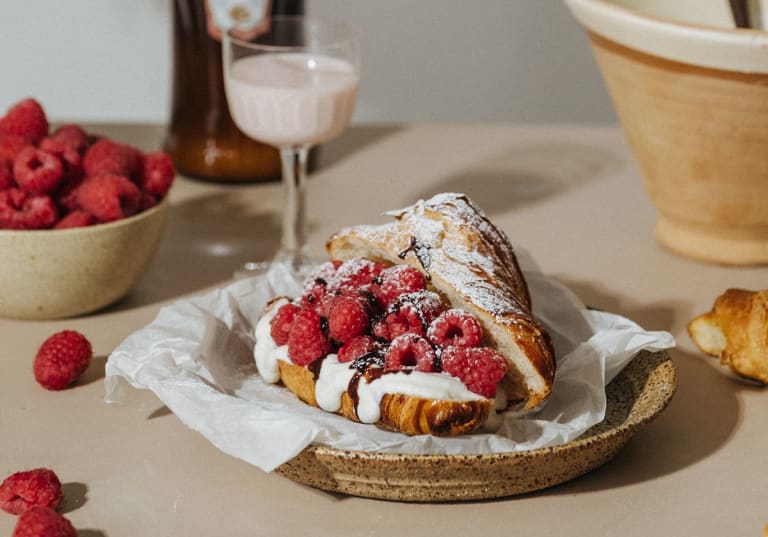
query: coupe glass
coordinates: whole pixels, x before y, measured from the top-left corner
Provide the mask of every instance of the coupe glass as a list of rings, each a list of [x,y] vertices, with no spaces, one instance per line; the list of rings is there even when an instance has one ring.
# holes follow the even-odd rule
[[[272,17],[269,30],[249,42],[226,33],[223,40],[223,58],[225,85],[229,109],[236,125],[249,137],[279,148],[282,161],[282,178],[285,192],[280,250],[270,263],[247,263],[238,275],[264,271],[275,263],[285,264],[294,274],[301,274],[311,264],[306,251],[305,192],[307,156],[312,146],[326,142],[339,135],[348,125],[354,109],[360,78],[360,34],[347,23],[300,17]]]

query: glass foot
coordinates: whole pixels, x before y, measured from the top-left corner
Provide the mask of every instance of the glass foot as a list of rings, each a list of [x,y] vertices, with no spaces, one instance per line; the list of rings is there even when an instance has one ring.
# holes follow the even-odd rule
[[[236,280],[265,275],[270,269],[273,263],[269,262],[246,262],[234,272],[234,277]]]

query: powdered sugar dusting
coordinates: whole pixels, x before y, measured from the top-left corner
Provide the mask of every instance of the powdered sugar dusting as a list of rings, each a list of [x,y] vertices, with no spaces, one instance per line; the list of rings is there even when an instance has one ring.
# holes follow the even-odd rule
[[[407,222],[416,242],[430,251],[431,264],[439,271],[441,276],[457,290],[467,302],[471,302],[493,315],[502,325],[513,322],[507,318],[510,314],[530,316],[530,301],[527,287],[520,273],[511,244],[505,235],[488,220],[485,214],[464,195],[457,193],[441,193],[427,200],[421,200],[409,207],[385,213],[400,220]]]

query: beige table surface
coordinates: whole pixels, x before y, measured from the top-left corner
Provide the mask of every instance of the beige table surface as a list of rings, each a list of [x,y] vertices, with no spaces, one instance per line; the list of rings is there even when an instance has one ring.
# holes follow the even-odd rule
[[[0,476],[39,466],[53,467],[64,483],[64,512],[84,536],[426,536],[502,535],[549,536],[760,536],[768,520],[768,390],[736,380],[714,361],[698,353],[684,331],[689,318],[707,309],[725,287],[768,287],[767,268],[727,268],[703,264],[670,254],[653,241],[654,214],[620,129],[609,127],[549,127],[518,125],[354,127],[324,149],[322,169],[310,179],[310,240],[314,251],[321,251],[325,238],[341,225],[380,221],[379,213],[440,191],[463,191],[471,195],[514,241],[529,250],[547,273],[567,284],[589,305],[625,315],[649,329],[669,330],[679,342],[671,354],[679,372],[679,389],[670,406],[607,465],[577,480],[537,493],[494,501],[429,505],[379,501],[328,494],[262,471],[223,453],[183,424],[151,393],[140,392],[121,406],[103,403],[105,356],[128,335],[152,320],[162,304],[228,283],[233,267],[252,257],[267,257],[278,245],[280,193],[278,185],[224,186],[179,179],[173,188],[169,228],[148,272],[129,296],[106,310],[79,318],[46,322],[0,320]],[[96,358],[79,385],[62,392],[46,392],[34,382],[30,367],[37,347],[49,334],[62,329],[79,329],[92,341]],[[163,130],[152,126],[96,126],[96,130],[149,150],[159,146]],[[16,517],[0,512],[0,535],[10,535]]]

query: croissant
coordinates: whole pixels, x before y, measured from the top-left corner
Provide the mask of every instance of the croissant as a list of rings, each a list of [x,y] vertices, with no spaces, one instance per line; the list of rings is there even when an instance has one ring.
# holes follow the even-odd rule
[[[475,432],[495,411],[514,406],[528,409],[538,406],[551,392],[555,369],[554,353],[549,336],[532,315],[530,294],[508,240],[464,194],[441,194],[390,214],[396,221],[378,226],[356,226],[341,230],[329,239],[326,246],[332,261],[305,282],[305,294],[299,299],[280,298],[268,304],[256,328],[256,360],[259,371],[268,382],[280,382],[302,401],[354,420],[409,434],[457,435]],[[322,358],[306,363],[289,355],[293,336],[299,321],[291,320],[289,342],[281,347],[271,338],[283,309],[298,304],[321,311],[320,326],[333,335],[335,310],[324,310],[325,302],[332,286],[328,281],[348,266],[390,267],[364,284],[367,301],[377,302],[376,286],[387,287],[381,280],[390,268],[418,273],[426,288],[418,292],[401,294],[383,315],[397,315],[399,307],[417,300],[440,304],[445,315],[470,315],[482,330],[482,344],[478,339],[469,351],[439,344],[423,331],[419,336],[409,332],[389,339],[370,326],[382,323],[372,318],[367,334],[375,335],[378,348],[349,363],[341,359],[347,345],[335,342],[336,347],[326,347]],[[432,356],[425,369],[417,357],[401,371],[392,371],[385,365],[396,342],[403,339],[427,345],[426,354]],[[494,363],[499,376],[494,378],[491,391],[478,386],[471,371],[449,371],[449,353],[473,355],[462,367],[485,368],[478,355]],[[424,306],[418,321],[431,330],[440,317],[425,318],[430,306]],[[305,354],[314,342],[295,346],[296,355]],[[322,294],[306,291],[320,286]]]
[[[738,289],[728,289],[716,299],[712,310],[695,318],[688,323],[687,330],[694,343],[705,353],[720,358],[721,363],[728,366],[738,375],[768,384],[768,290],[754,291]]]
[[[333,259],[348,259],[361,255],[394,263],[405,263],[423,270],[439,293],[453,305],[471,312],[477,316],[492,343],[508,360],[510,368],[503,385],[510,404],[522,403],[528,409],[536,407],[550,395],[555,371],[554,351],[548,334],[532,315],[529,291],[509,240],[466,195],[453,193],[443,193],[404,209],[387,213],[395,218],[394,222],[377,226],[358,226],[344,229],[330,238],[325,248]]]

